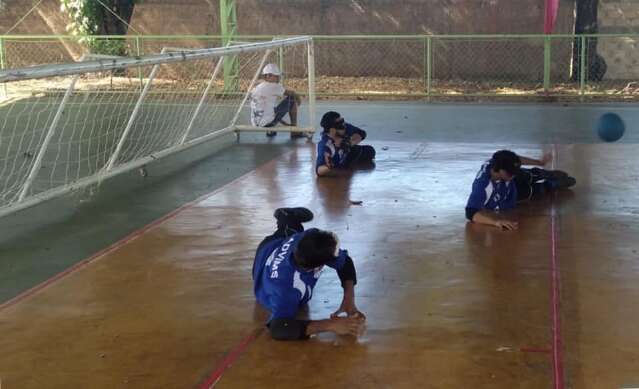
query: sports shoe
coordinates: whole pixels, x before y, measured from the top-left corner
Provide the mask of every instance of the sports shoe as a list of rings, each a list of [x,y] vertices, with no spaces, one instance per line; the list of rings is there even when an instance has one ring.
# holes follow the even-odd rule
[[[311,221],[314,217],[313,213],[309,209],[301,207],[294,208],[279,208],[274,212],[274,216],[278,223],[282,222],[283,224],[287,224],[293,222],[299,223],[303,223]]]
[[[550,173],[552,178],[559,179],[567,178],[569,177],[568,173],[565,172],[560,170],[551,170]]]
[[[567,175],[564,177],[559,177],[548,180],[550,188],[553,190],[558,190],[570,188],[576,184],[576,179]]]
[[[275,131],[267,131],[266,134],[267,137],[273,137],[277,135],[277,132]]]

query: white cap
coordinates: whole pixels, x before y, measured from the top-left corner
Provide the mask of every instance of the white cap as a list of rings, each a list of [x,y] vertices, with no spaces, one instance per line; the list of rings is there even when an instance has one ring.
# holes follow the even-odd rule
[[[282,75],[281,74],[281,72],[279,68],[276,64],[270,63],[269,63],[263,68],[262,73],[263,75],[270,74],[278,76]]]

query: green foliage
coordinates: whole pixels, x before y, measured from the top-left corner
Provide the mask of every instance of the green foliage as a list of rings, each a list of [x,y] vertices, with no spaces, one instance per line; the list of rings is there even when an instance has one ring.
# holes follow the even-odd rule
[[[105,34],[103,26],[105,22],[104,17],[106,11],[101,3],[96,0],[60,0],[61,4],[61,10],[70,16],[71,21],[66,30],[72,34],[79,36],[79,41],[87,45],[91,52],[95,54],[114,55],[126,55],[126,43],[124,39],[109,40],[92,37],[92,35],[101,35]],[[110,6],[113,1],[105,0],[101,0],[105,5]],[[131,0],[132,3],[136,3],[136,0]]]

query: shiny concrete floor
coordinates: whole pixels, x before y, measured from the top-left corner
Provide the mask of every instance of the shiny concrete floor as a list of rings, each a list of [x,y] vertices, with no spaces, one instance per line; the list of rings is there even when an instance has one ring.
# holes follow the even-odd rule
[[[549,200],[522,206],[518,213],[521,229],[513,233],[465,223],[463,210],[470,185],[482,161],[494,150],[496,145],[383,141],[375,144],[379,150],[377,169],[345,178],[315,180],[312,170],[313,146],[304,144],[233,182],[132,241],[25,300],[0,312],[0,375],[4,388],[173,388],[196,387],[215,371],[221,372],[216,388],[419,388],[544,388],[553,386],[551,291],[551,211],[554,202]],[[639,386],[638,275],[639,191],[636,154],[633,145],[558,145],[556,165],[575,174],[580,184],[554,200],[557,212],[556,249],[561,286],[561,347],[566,388],[613,388]],[[264,313],[255,307],[250,276],[254,248],[273,228],[272,210],[278,206],[311,207],[317,217],[310,225],[335,231],[356,262],[360,281],[356,290],[359,308],[368,315],[368,333],[357,341],[325,334],[307,342],[285,343],[272,341],[261,329]],[[313,318],[326,317],[340,303],[341,293],[337,276],[326,270],[315,292],[309,312]],[[511,147],[524,155],[539,156],[547,146],[518,144]],[[230,367],[224,362],[251,334],[256,334]],[[351,206],[349,200],[363,200],[362,206]]]

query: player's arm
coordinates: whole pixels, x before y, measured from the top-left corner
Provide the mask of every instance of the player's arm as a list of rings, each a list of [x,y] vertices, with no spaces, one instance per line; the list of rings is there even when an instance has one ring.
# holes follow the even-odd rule
[[[466,210],[468,218],[474,223],[488,225],[496,227],[507,230],[516,230],[518,227],[518,223],[500,218],[498,215],[491,211],[485,210],[475,210],[467,208]],[[472,216],[468,215],[472,213]]]
[[[366,131],[365,131],[360,128],[349,123],[345,123],[346,129],[348,134],[350,134],[350,142],[352,145],[356,145],[366,138],[367,134]]]
[[[520,158],[522,165],[540,166],[544,166],[549,162],[552,160],[552,155],[549,153],[545,153],[542,157],[541,159],[536,159],[523,156],[519,155],[517,156]]]
[[[323,153],[323,163],[319,164],[316,169],[316,172],[319,177],[326,177],[339,175],[340,173],[339,169],[334,169],[331,153],[327,151]]]
[[[272,338],[276,340],[303,340],[307,339],[312,335],[324,332],[332,332],[341,335],[347,335],[360,336],[365,327],[365,317],[356,315],[348,317],[332,317],[328,319],[318,320],[301,320],[295,318],[298,302],[296,296],[291,296],[287,299],[281,300],[275,309],[268,325]],[[294,291],[291,293],[299,293]]]
[[[358,336],[363,333],[365,326],[365,318],[362,316],[351,316],[349,317],[333,317],[328,319],[318,320],[303,320],[283,318],[273,319],[269,324],[269,328],[272,338],[276,340],[303,340],[307,339],[312,335],[324,332],[332,332],[341,335],[347,335]]]
[[[323,144],[318,147],[318,155],[323,155],[323,159],[318,159],[316,167],[316,173],[318,177],[329,177],[349,175],[351,173],[347,170],[343,169],[336,169],[334,166],[333,155],[329,148],[324,144]],[[339,138],[335,143],[336,148],[341,145],[341,141]]]
[[[517,228],[517,223],[502,219],[492,211],[484,208],[484,205],[487,199],[486,191],[485,189],[488,184],[487,178],[480,177],[473,182],[472,190],[465,209],[466,218],[474,223],[488,225],[509,230],[513,230]]]
[[[333,318],[337,317],[344,312],[348,317],[359,316],[365,318],[365,315],[357,309],[355,302],[355,286],[357,283],[357,275],[353,260],[348,254],[347,250],[339,250],[339,253],[334,262],[328,264],[328,266],[336,269],[339,278],[343,289],[343,298],[340,307],[330,316]]]

